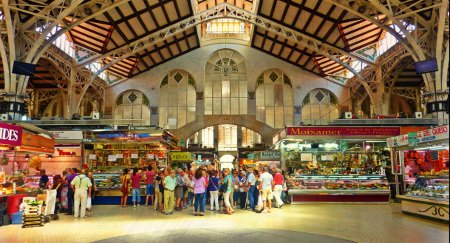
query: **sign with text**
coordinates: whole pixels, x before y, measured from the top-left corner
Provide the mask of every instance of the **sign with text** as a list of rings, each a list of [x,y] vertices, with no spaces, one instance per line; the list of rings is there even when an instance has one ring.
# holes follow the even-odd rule
[[[448,140],[449,138],[449,125],[444,125],[446,126],[442,126],[417,132],[417,138],[419,141],[419,143],[431,142],[441,140]]]
[[[400,127],[324,127],[316,127],[286,127],[286,135],[291,136],[295,135],[300,136],[395,136],[400,134]]]
[[[11,145],[16,146],[20,146],[22,142],[22,128],[19,126],[2,123],[0,123],[0,144]]]
[[[394,148],[392,147],[396,147],[407,146],[408,144],[408,135],[406,134],[404,134],[399,136],[388,138],[387,141],[387,147]]]
[[[82,131],[50,131],[55,139],[59,139],[74,140],[82,140],[83,138],[83,136]]]
[[[192,154],[189,152],[170,152],[170,159],[173,161],[193,161]],[[200,158],[201,160],[201,157]]]
[[[262,151],[257,154],[257,157],[259,161],[279,161],[281,158],[281,153],[278,151]]]
[[[448,140],[449,138],[449,125],[444,125],[446,126],[442,126],[425,130],[419,131],[416,133],[416,138],[414,138],[417,145],[417,143],[421,143],[432,142],[440,140]],[[415,134],[411,133],[407,133],[409,134],[406,134],[390,138],[387,139],[387,143],[388,147],[400,147],[410,145],[408,144],[413,140],[409,137],[415,135]],[[409,146],[415,146],[414,144]]]
[[[112,162],[116,161],[116,155],[108,155],[108,161]]]

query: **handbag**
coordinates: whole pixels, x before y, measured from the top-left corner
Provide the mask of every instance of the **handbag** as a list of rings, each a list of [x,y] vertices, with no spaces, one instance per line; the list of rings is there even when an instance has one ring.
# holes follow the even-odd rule
[[[228,179],[226,179],[226,183],[224,180],[224,182],[220,187],[219,191],[223,193],[225,193],[228,189]]]

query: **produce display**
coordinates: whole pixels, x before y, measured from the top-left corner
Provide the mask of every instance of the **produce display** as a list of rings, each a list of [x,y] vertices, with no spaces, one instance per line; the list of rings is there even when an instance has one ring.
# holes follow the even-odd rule
[[[408,196],[424,198],[442,200],[449,201],[449,176],[445,177],[419,177],[416,181],[416,183],[410,186],[407,191],[406,195]]]
[[[289,189],[298,190],[389,190],[389,185],[385,177],[381,176],[334,176],[330,177],[324,176],[298,176],[288,178],[287,182]]]

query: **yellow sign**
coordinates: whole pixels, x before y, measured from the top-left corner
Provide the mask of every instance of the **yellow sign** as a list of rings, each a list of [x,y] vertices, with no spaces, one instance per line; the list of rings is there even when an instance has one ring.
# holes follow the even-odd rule
[[[192,156],[193,155],[189,152],[170,152],[170,157],[172,161],[193,161]]]

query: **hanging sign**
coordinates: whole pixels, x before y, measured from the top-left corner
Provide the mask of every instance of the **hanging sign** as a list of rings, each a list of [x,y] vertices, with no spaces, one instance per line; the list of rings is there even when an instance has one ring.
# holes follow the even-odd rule
[[[193,155],[189,152],[170,152],[170,157],[172,161],[193,161],[192,156]]]
[[[96,160],[97,156],[96,158],[96,154],[89,154],[89,159],[92,160]]]
[[[82,131],[48,131],[51,133],[55,139],[66,140],[82,140],[83,138],[83,136]]]
[[[281,158],[281,153],[278,151],[262,151],[257,154],[258,156],[258,160],[263,161],[279,161]]]
[[[122,159],[123,158],[123,154],[116,154],[116,158],[118,159]]]
[[[138,159],[139,158],[138,154],[131,154],[131,158],[134,159]]]
[[[19,126],[2,123],[0,123],[0,144],[11,145],[16,146],[20,146],[22,142],[22,128]]]

